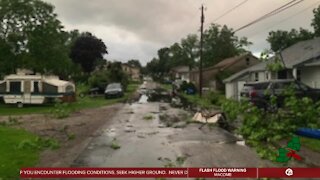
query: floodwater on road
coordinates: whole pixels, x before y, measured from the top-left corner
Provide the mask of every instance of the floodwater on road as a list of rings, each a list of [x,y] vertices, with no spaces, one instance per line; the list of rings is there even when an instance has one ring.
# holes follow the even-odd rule
[[[93,140],[83,154],[75,161],[75,165],[80,166],[105,167],[162,167],[165,165],[162,159],[173,160],[180,154],[175,147],[170,145],[168,136],[174,134],[175,129],[171,128],[163,128],[160,123],[159,118],[159,103],[147,103],[146,96],[143,95],[138,102],[130,105],[126,104],[113,121],[112,126],[106,127],[101,135]],[[112,144],[121,146],[119,149],[112,149]]]
[[[159,119],[159,114],[164,114],[168,111],[173,112],[183,110],[170,108],[169,104],[156,102],[147,102],[147,96],[142,95],[139,101],[135,103],[125,105],[112,120],[111,124],[102,128],[102,133],[91,141],[87,147],[74,162],[72,166],[79,167],[170,167],[174,166],[177,167],[181,166],[186,167],[264,167],[268,166],[268,162],[260,160],[255,152],[241,142],[238,142],[238,138],[221,128],[204,126],[206,127],[199,129],[200,125],[192,123],[183,128],[166,127]],[[167,108],[160,108],[165,106]]]

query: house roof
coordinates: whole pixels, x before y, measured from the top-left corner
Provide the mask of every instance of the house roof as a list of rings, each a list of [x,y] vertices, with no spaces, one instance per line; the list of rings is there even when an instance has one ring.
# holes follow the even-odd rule
[[[313,39],[299,42],[287,48],[281,52],[282,57],[284,65],[287,68],[293,68],[298,66],[307,65],[311,66],[312,65],[319,65],[320,55],[320,38],[318,37]],[[266,62],[262,62],[258,64],[243,70],[239,72],[234,74],[228,78],[224,80],[225,83],[241,77],[250,72],[262,71],[266,69]],[[268,61],[272,61],[275,57],[271,57]]]
[[[178,66],[173,68],[172,67],[171,71],[180,73],[189,72],[190,70],[188,66]]]
[[[72,85],[73,87],[73,83],[70,82],[57,79],[44,79],[44,83],[45,82],[52,85],[57,86],[63,86]]]
[[[209,67],[203,69],[203,71],[207,71],[216,69],[220,71],[222,71],[227,68],[233,65],[238,62],[238,61],[243,59],[245,57],[250,56],[257,59],[258,58],[254,56],[250,53],[249,52],[245,53],[241,55],[236,56],[228,58],[225,59],[221,61],[213,66]],[[199,70],[194,70],[197,71]]]
[[[283,58],[284,64],[286,68],[291,68],[302,65],[304,63],[308,61],[314,60],[318,60],[320,55],[320,39],[319,37],[313,39],[299,42],[287,48],[281,52]]]
[[[257,58],[250,53],[246,53],[241,55],[228,58],[221,61],[215,65],[213,66],[216,68],[222,69],[222,70],[236,63],[240,60],[244,58],[244,57],[251,56],[255,58]]]
[[[239,78],[251,72],[264,71],[266,68],[267,64],[266,62],[263,62],[259,63],[250,67],[240,71],[223,80],[224,83],[226,83],[238,78]]]

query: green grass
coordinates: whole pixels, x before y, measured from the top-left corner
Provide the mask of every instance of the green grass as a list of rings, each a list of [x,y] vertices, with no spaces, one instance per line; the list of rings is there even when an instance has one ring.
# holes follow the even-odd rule
[[[171,91],[172,89],[172,84],[160,84],[160,87],[166,90]]]
[[[116,139],[117,138],[114,138],[111,143],[110,145],[110,149],[111,148],[115,150],[122,148],[121,147],[118,143]]]
[[[82,98],[78,96],[77,98],[77,102],[71,103],[65,106],[64,107],[66,111],[70,111],[71,112],[83,109],[91,108],[95,108],[99,107],[113,104],[125,101],[128,97],[129,97],[135,92],[139,85],[140,84],[129,84],[127,88],[127,91],[123,97],[115,99],[104,99],[104,97],[90,97],[86,96]],[[42,114],[49,113],[55,108],[53,104],[41,105],[33,105],[25,106],[22,108],[18,108],[14,105],[0,104],[0,116],[7,115],[14,115],[35,114]]]
[[[213,93],[214,92],[206,94],[201,98],[198,94],[192,95],[188,95],[183,93],[182,95],[189,103],[198,105],[201,108],[207,109],[214,108],[220,105],[220,104],[225,98],[223,94]]]
[[[310,149],[317,152],[320,152],[320,141],[319,139],[315,139],[303,137],[300,137],[300,141],[301,145]]]
[[[151,115],[147,115],[142,118],[145,120],[153,120],[155,118]]]
[[[38,161],[39,157],[40,149],[33,147],[26,147],[24,142],[32,141],[38,137],[24,130],[19,129],[15,129],[8,127],[0,126],[0,134],[1,138],[0,141],[0,178],[19,178],[19,169],[22,167],[31,167],[35,165]]]

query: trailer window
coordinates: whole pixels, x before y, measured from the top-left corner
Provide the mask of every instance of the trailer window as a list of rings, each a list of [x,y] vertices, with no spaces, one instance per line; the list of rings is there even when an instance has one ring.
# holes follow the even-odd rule
[[[73,86],[70,86],[70,85],[66,87],[66,93],[70,93],[75,91],[74,90]]]
[[[34,87],[34,91],[33,89],[34,93],[39,93],[39,82],[37,81],[35,81],[33,85]]]
[[[0,82],[0,93],[6,92],[6,82]]]
[[[12,81],[8,84],[10,84],[10,93],[21,93],[21,82],[19,81]]]

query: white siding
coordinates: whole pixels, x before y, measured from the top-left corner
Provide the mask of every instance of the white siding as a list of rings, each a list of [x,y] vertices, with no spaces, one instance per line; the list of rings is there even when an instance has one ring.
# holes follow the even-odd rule
[[[251,72],[249,76],[249,81],[253,81],[251,82],[258,81],[263,81],[267,80],[266,77],[266,72],[264,71],[260,71],[256,72]]]
[[[238,81],[237,84],[237,100],[240,100],[241,98],[240,93],[243,88],[245,83],[247,82],[243,81]]]
[[[259,72],[258,75],[258,81],[265,81],[265,72],[263,71],[261,72]]]
[[[234,81],[236,82],[232,82],[226,83],[226,98],[230,99],[239,100],[240,100],[240,92],[242,89],[245,83],[245,81]]]
[[[226,83],[226,98],[233,98],[234,94],[234,83],[232,82],[228,82],[230,83]]]
[[[307,67],[301,68],[301,82],[305,83],[306,84],[311,87],[316,88],[320,88],[320,66],[316,66],[312,67]]]

